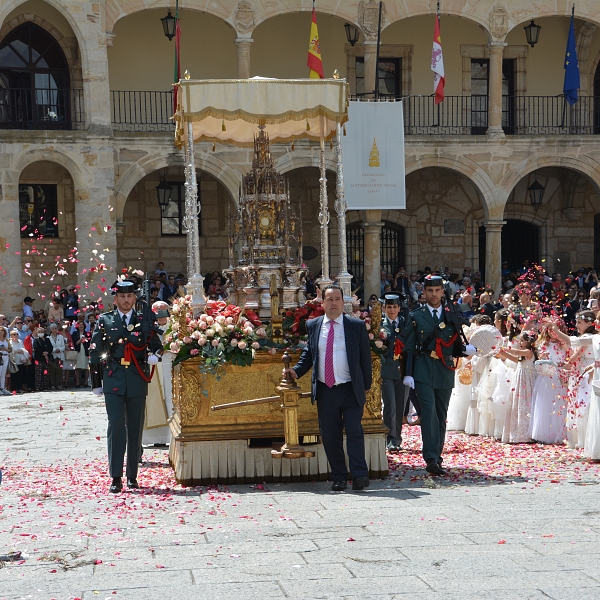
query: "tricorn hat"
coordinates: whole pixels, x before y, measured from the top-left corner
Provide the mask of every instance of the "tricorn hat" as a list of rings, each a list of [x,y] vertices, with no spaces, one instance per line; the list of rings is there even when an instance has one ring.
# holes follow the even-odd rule
[[[137,290],[137,285],[135,281],[129,280],[117,280],[112,284],[111,289],[112,294],[114,295],[118,293],[135,293]]]
[[[444,280],[441,276],[433,275],[429,275],[424,278],[424,283],[425,287],[433,287],[437,286],[442,287],[444,286]]]

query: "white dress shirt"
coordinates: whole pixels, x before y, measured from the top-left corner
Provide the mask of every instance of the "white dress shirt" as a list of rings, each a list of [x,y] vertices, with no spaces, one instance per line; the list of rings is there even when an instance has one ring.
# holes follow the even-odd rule
[[[434,308],[429,305],[429,304],[425,304],[430,312],[431,316],[438,319],[438,320],[441,319],[443,308],[441,304],[438,308]],[[437,313],[437,318],[436,316]]]
[[[133,311],[133,309],[131,309],[128,313],[124,313],[119,310],[118,311],[121,321],[123,321],[123,316],[126,315],[127,320],[127,324],[128,326],[131,322],[131,319]]]
[[[333,361],[334,372],[336,385],[349,382],[351,381],[351,377],[347,357],[343,319],[343,314],[335,319],[334,332]],[[322,325],[319,337],[318,348],[319,355],[318,360],[318,379],[325,384],[325,361],[327,341],[331,320],[325,315],[323,319]]]

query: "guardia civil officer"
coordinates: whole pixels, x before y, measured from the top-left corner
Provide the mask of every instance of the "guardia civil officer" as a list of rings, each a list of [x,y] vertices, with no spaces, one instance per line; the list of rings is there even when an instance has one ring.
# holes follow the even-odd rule
[[[383,417],[384,423],[389,430],[386,442],[387,450],[391,452],[398,452],[401,445],[401,432],[408,387],[403,384],[404,370],[403,354],[405,343],[404,337],[406,324],[400,310],[399,296],[394,294],[386,294],[384,298],[384,310],[385,314],[382,320],[381,328],[386,334],[385,342],[387,349],[381,369],[383,408]]]
[[[127,447],[127,460],[126,475],[128,488],[138,488],[137,476],[146,398],[151,374],[150,366],[158,363],[158,357],[162,352],[162,346],[152,317],[135,310],[136,300],[136,284],[131,281],[119,281],[112,285],[116,309],[100,315],[93,333],[90,348],[90,367],[93,391],[97,395],[104,393],[108,422],[107,439],[108,447],[109,471],[112,481],[109,491],[113,493],[121,493],[125,451]]]
[[[442,453],[445,440],[448,405],[454,384],[455,357],[475,354],[476,350],[471,344],[464,348],[457,325],[448,319],[450,309],[441,302],[444,296],[443,279],[438,276],[429,275],[424,279],[426,304],[410,314],[410,322],[407,327],[405,347],[407,366],[404,384],[415,389],[421,406],[421,428],[423,447],[423,456],[426,462],[426,470],[435,475],[445,475],[446,471],[442,467]]]

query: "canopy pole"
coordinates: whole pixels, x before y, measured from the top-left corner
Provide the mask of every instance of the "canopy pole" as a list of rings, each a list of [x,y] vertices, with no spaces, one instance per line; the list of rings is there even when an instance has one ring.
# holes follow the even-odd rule
[[[201,208],[198,198],[193,135],[193,123],[188,121],[187,129],[185,180],[185,211],[184,222],[187,234],[187,240],[188,262],[187,266],[188,284],[186,288],[186,293],[192,295],[192,308],[195,316],[204,310],[205,302],[203,280],[200,269],[200,251],[198,221]]]
[[[321,231],[321,267],[322,273],[319,281],[322,290],[324,285],[331,283],[329,269],[329,240],[328,231],[329,217],[327,191],[326,182],[325,156],[324,133],[324,117],[320,115],[320,205],[319,220]]]
[[[345,200],[345,194],[343,168],[341,140],[341,126],[339,121],[336,126],[336,156],[337,160],[336,197],[335,207],[338,223],[339,251],[339,271],[338,280],[342,289],[344,300],[344,312],[349,314],[353,313],[351,287],[351,281],[352,277],[347,270],[347,252],[346,229],[346,218],[347,204]]]

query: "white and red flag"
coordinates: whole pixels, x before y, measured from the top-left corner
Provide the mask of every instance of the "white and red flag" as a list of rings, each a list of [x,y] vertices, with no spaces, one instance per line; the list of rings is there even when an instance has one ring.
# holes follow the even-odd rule
[[[439,17],[439,14],[436,14],[435,28],[433,41],[432,56],[431,69],[434,73],[434,85],[435,103],[436,105],[443,101],[444,97],[444,87],[445,83],[443,58],[441,40]]]

